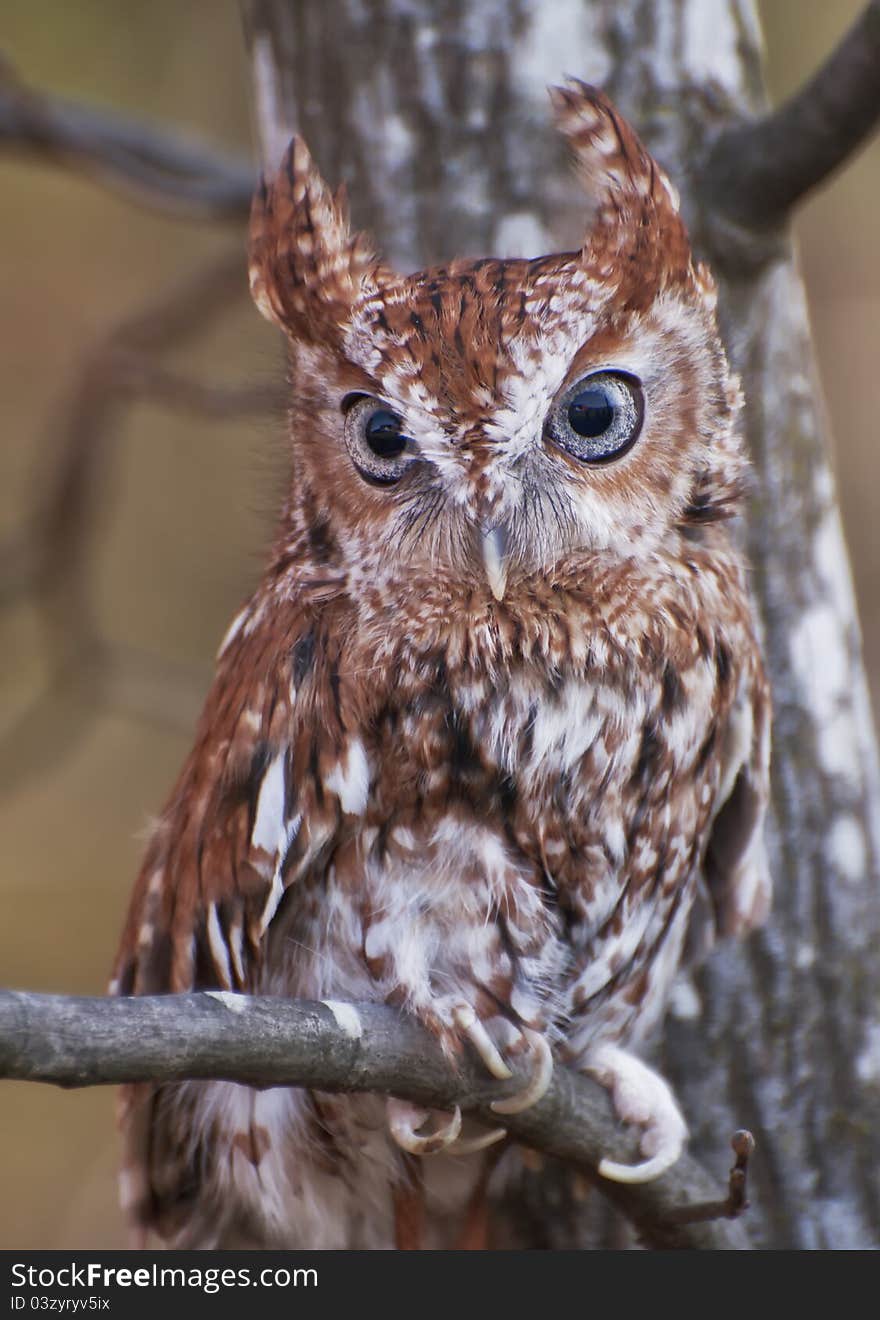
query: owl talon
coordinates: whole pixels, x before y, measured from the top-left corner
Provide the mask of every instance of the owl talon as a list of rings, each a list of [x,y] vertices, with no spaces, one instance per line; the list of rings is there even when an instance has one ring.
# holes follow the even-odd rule
[[[433,1112],[395,1098],[389,1098],[386,1103],[386,1111],[390,1133],[397,1145],[409,1153],[423,1156],[437,1153],[446,1150],[456,1142],[461,1130],[462,1120],[460,1108],[456,1106],[447,1123],[432,1133],[420,1135],[419,1130],[431,1117]]]
[[[469,1004],[464,1003],[456,1006],[453,1012],[453,1019],[456,1025],[468,1038],[492,1076],[500,1080],[507,1080],[514,1076],[474,1010]]]
[[[661,1152],[651,1159],[634,1164],[627,1164],[606,1159],[601,1160],[598,1167],[598,1173],[607,1180],[625,1184],[639,1184],[655,1180],[675,1163],[681,1154],[681,1145],[667,1152]]]
[[[529,1028],[522,1028],[521,1035],[528,1048],[533,1064],[528,1083],[520,1091],[491,1103],[491,1109],[502,1114],[515,1114],[530,1108],[544,1095],[552,1078],[553,1060],[549,1045],[542,1034]],[[452,1017],[459,1030],[466,1036],[492,1076],[500,1080],[510,1080],[513,1073],[473,1008],[465,1002],[453,1008]]]
[[[687,1134],[687,1127],[669,1087],[660,1076],[635,1056],[616,1046],[605,1044],[592,1051],[586,1070],[610,1091],[616,1113],[622,1122],[643,1128],[640,1149],[648,1159],[631,1165],[603,1158],[597,1170],[602,1177],[621,1183],[640,1183],[654,1180],[674,1164],[681,1154]]]
[[[479,1152],[486,1148],[499,1142],[507,1137],[507,1130],[502,1128],[493,1128],[480,1135],[470,1138],[462,1138],[454,1141],[445,1149],[445,1153],[453,1155],[467,1155]]]
[[[524,1088],[514,1094],[492,1102],[490,1106],[494,1112],[502,1114],[514,1114],[522,1112],[536,1104],[543,1096],[549,1087],[553,1072],[553,1059],[549,1044],[542,1034],[528,1028],[523,1028],[522,1033],[528,1045],[533,1064],[530,1079]]]

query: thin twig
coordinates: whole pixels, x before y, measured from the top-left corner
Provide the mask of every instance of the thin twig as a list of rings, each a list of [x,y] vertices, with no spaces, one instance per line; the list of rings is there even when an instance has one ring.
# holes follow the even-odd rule
[[[787,102],[766,116],[721,132],[699,174],[697,188],[707,206],[747,229],[761,231],[779,226],[806,194],[819,185],[850,156],[880,122],[880,0],[871,0],[843,40],[816,72]]]
[[[736,1219],[748,1209],[747,1186],[748,1165],[755,1148],[754,1136],[747,1130],[742,1129],[733,1134],[731,1145],[735,1155],[735,1162],[729,1173],[728,1194],[725,1199],[693,1204],[675,1209],[670,1212],[671,1221],[678,1224],[689,1224],[721,1218]]]
[[[522,1077],[500,1087],[468,1056],[453,1070],[435,1039],[409,1017],[383,1005],[319,1003],[213,992],[128,999],[78,998],[3,991],[0,995],[0,1077],[75,1087],[141,1081],[219,1078],[261,1087],[295,1085],[337,1092],[376,1091],[447,1111],[455,1105],[495,1128],[499,1117],[489,1106],[506,1089],[518,1090]],[[749,1246],[741,1227],[726,1221],[675,1224],[669,1216],[673,1207],[710,1201],[717,1190],[702,1168],[685,1155],[661,1179],[629,1187],[599,1179],[594,1170],[602,1156],[626,1160],[637,1158],[633,1137],[615,1121],[607,1095],[597,1083],[557,1066],[547,1094],[528,1111],[504,1117],[505,1126],[513,1139],[584,1170],[637,1226],[642,1237],[654,1246],[743,1249]]]

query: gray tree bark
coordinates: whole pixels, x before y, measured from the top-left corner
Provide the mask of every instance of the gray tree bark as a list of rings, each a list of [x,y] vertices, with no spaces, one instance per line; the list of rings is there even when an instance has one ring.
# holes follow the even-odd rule
[[[755,1246],[814,1248],[868,1247],[880,1244],[880,775],[860,651],[859,630],[826,446],[803,290],[784,231],[744,227],[707,161],[720,133],[764,111],[758,19],[749,0],[343,0],[244,0],[263,162],[274,168],[294,126],[304,134],[330,182],[347,180],[355,220],[373,233],[390,260],[409,269],[457,255],[532,255],[573,245],[583,226],[584,204],[551,125],[545,88],[569,73],[602,85],[635,123],[679,187],[695,244],[720,279],[721,322],[746,395],[745,425],[756,473],[747,534],[775,698],[773,814],[769,837],[776,907],[767,927],[743,943],[718,946],[691,979],[680,982],[659,1048],[661,1067],[676,1087],[692,1129],[691,1151],[713,1169],[723,1168],[730,1132],[748,1126],[757,1138],[748,1229]],[[619,1241],[592,1201],[585,1206],[567,1194],[559,1169],[527,1176],[508,1204],[512,1241],[538,1247]]]

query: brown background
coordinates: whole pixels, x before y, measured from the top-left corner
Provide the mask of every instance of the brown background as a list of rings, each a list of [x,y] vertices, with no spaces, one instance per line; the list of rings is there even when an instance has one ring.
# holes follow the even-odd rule
[[[125,660],[122,674],[96,702],[85,672],[50,686],[38,614],[27,602],[0,615],[0,885],[5,914],[0,931],[0,985],[83,994],[103,991],[150,812],[159,809],[185,753],[218,639],[257,574],[278,499],[284,457],[278,424],[268,420],[205,422],[140,403],[116,430],[89,552],[89,582],[101,633]],[[18,529],[87,347],[109,328],[235,240],[234,228],[173,221],[137,209],[61,169],[28,164],[7,156],[0,163],[0,537]],[[236,6],[209,0],[76,0],[6,0],[0,25],[0,44],[22,77],[33,85],[179,126],[231,149],[249,150],[248,80]],[[803,211],[797,226],[822,378],[835,438],[835,458],[876,703],[880,700],[880,510],[875,420],[880,413],[880,268],[876,241],[880,188],[880,142],[876,142]],[[123,1245],[115,1204],[113,1094],[99,1090],[66,1094],[48,1088],[5,1083],[0,1090],[0,1248]],[[770,90],[779,99],[801,81],[859,11],[858,0],[764,0]],[[208,379],[277,379],[278,344],[243,296],[194,351],[171,360]]]

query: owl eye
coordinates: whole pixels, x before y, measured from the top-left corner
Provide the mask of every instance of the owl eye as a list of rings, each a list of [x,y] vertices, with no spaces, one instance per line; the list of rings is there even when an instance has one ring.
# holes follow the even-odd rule
[[[605,463],[621,456],[634,444],[641,430],[644,414],[644,396],[637,378],[621,372],[602,371],[586,376],[570,387],[553,406],[547,418],[544,431],[554,443],[579,460],[591,463]]]
[[[402,418],[375,398],[362,395],[352,395],[343,400],[345,437],[350,456],[359,473],[368,481],[382,485],[391,485],[399,480],[410,460],[406,455],[413,447],[413,442],[402,430]]]

